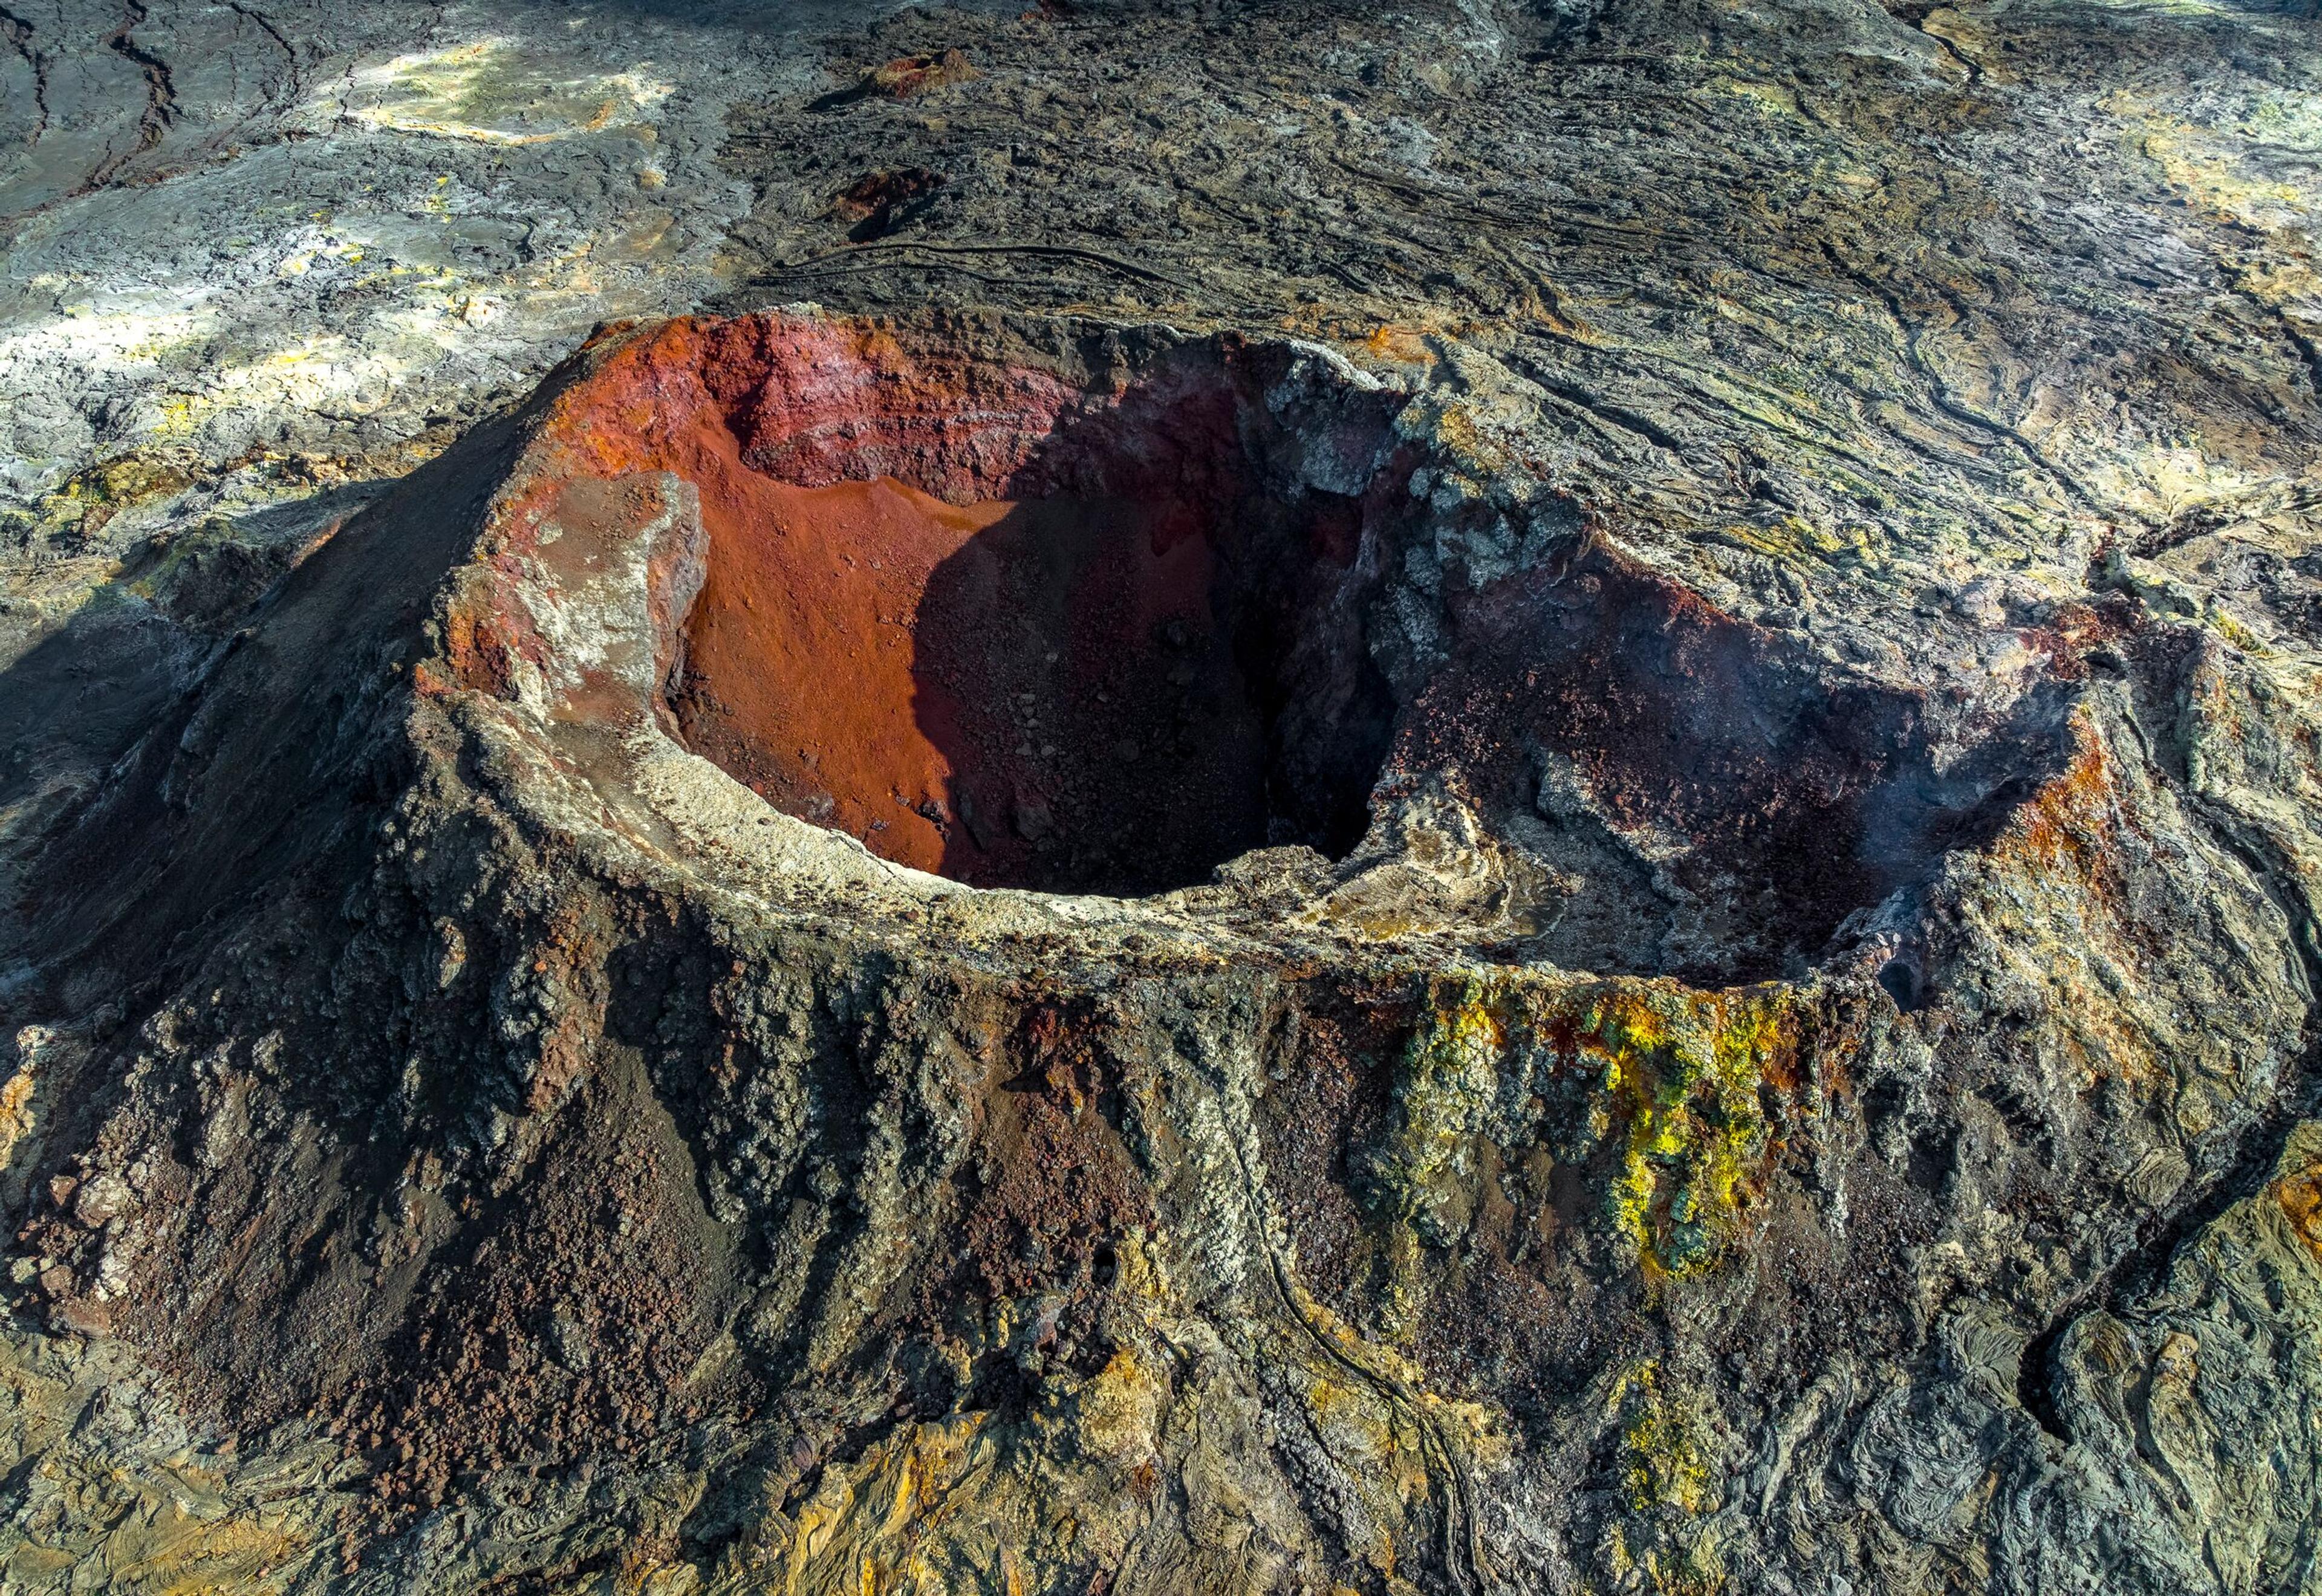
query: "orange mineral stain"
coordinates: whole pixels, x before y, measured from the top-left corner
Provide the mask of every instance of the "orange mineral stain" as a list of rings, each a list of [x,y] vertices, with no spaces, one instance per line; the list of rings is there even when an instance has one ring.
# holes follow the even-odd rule
[[[689,621],[684,681],[673,707],[685,741],[786,812],[848,832],[884,858],[980,885],[1041,885],[1134,891],[1176,880],[1264,838],[1264,730],[1211,607],[1216,561],[1203,518],[1184,506],[1077,497],[949,504],[888,478],[804,488],[745,471],[702,496],[710,572]]]
[[[954,767],[920,724],[935,705],[920,706],[914,623],[920,599],[936,568],[1015,507],[1005,500],[953,506],[889,479],[809,488],[752,477],[740,501],[704,506],[713,547],[708,577],[692,614],[688,638],[689,691],[679,710],[689,741],[781,807],[860,836],[884,857],[929,871],[942,868],[946,840],[936,817],[944,813]]]

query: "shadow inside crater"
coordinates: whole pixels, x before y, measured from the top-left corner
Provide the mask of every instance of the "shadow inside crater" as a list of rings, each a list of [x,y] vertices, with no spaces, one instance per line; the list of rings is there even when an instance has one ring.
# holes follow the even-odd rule
[[[1851,917],[1933,874],[1948,852],[1988,846],[2017,807],[2071,762],[2070,682],[2042,681],[1996,724],[1940,738],[1925,695],[1841,674],[1796,638],[1730,617],[1673,580],[1598,548],[1560,572],[1528,571],[1461,597],[1450,606],[1447,655],[1402,715],[1389,772],[1456,770],[1494,829],[1553,877],[1534,905],[1538,930],[1521,950],[1571,969],[1673,974],[1710,986],[1799,974]]]
[[[1217,866],[1253,848],[1294,841],[1337,856],[1362,834],[1369,789],[1388,740],[1394,706],[1344,602],[1364,511],[1357,500],[1307,488],[1287,492],[1238,436],[1234,395],[1216,376],[1158,396],[1126,425],[1116,415],[1060,427],[1014,481],[1022,496],[948,504],[887,475],[810,488],[759,480],[744,485],[751,513],[727,518],[713,505],[710,573],[687,624],[687,677],[672,706],[684,740],[790,813],[852,833],[882,855],[977,886],[1137,895],[1205,882]]]

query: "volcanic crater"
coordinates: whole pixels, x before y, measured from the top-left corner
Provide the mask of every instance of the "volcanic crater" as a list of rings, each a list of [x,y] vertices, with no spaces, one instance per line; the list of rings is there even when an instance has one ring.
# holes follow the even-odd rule
[[[1575,1591],[2322,1592],[2322,40],[2310,0],[2060,5],[1479,0],[1369,5],[121,5],[0,0],[0,1586],[17,1591],[1118,1596],[1510,1596]]]
[[[911,1369],[871,1412],[1013,1412],[1048,1373],[1102,1377],[1115,1299],[1175,1197],[1146,1158],[1223,1125],[1193,1099],[1211,1064],[1251,1072],[1286,1183],[1315,1196],[1296,1222],[1343,1324],[1395,1270],[1470,1300],[1414,1343],[1435,1380],[1565,1391],[1607,1259],[1687,1271],[1808,1210],[1716,1196],[1778,1179],[1781,1134],[1838,1067],[1798,1063],[1809,1021],[1847,1039],[1952,1001],[1943,878],[1952,862],[2031,892],[2116,822],[2084,679],[2019,642],[2013,693],[1959,700],[1851,670],[1787,628],[1723,607],[1596,526],[1540,461],[1492,437],[1491,396],[1291,342],[1034,318],[873,320],[794,310],[608,330],[520,409],[466,437],[301,561],[133,773],[43,862],[56,902],[77,890],[108,948],[184,946],[188,930],[267,904],[266,932],[189,990],[294,1010],[251,1029],[253,1086],[360,1139],[344,1161],[233,1158],[164,1171],[133,1248],[115,1245],[110,1185],[35,1220],[54,1311],[146,1348],[195,1400],[266,1422],[328,1412],[380,1472],[376,1500],[424,1510],[498,1470],[556,1468],[538,1437],[580,1456],[672,1455],[705,1425],[838,1367],[879,1301],[913,1302]],[[270,1120],[217,1088],[130,1112],[188,1148]],[[1471,1040],[1519,1081],[1467,1152],[1437,1133],[1467,1092]],[[954,1315],[992,1294],[1079,1303],[1028,1342]],[[227,999],[207,999],[146,1035],[191,1053]],[[350,990],[393,1041],[342,1068]],[[294,957],[330,971],[329,1001],[307,1003],[277,974]],[[248,1242],[255,1191],[317,1181]],[[298,1268],[314,1212],[343,1214],[324,1267]],[[1410,1212],[1412,1249],[1384,1251],[1381,1215]],[[1246,1031],[1202,1036],[1220,990]],[[973,1268],[921,1244],[966,1234]]]
[[[671,324],[621,342],[562,404],[561,438],[581,441],[567,488],[651,470],[684,483],[699,524],[699,588],[663,625],[661,728],[788,815],[855,837],[880,858],[974,886],[1130,898],[1197,885],[1250,850],[1299,844],[1339,864],[1339,910],[1376,932],[1443,921],[1409,823],[1415,792],[1462,804],[1499,850],[1493,935],[1559,965],[1736,981],[1796,970],[1851,917],[1992,834],[2024,795],[2069,763],[2069,682],[2050,682],[1981,728],[1938,728],[1923,696],[1842,677],[1778,631],[1732,617],[1588,535],[1576,506],[1543,487],[1521,502],[1443,490],[1453,471],[1397,429],[1408,390],[1299,345],[1070,324],[888,324],[758,315]]]
[[[637,492],[684,524],[683,580],[652,599],[655,684],[642,714],[782,813],[856,839],[880,858],[974,887],[1131,898],[1201,885],[1252,850],[1300,846],[1321,855],[1318,915],[1377,936],[1434,926],[1571,968],[1730,981],[1766,979],[1815,960],[1845,923],[1927,876],[1946,852],[1987,842],[2025,798],[2070,763],[2071,681],[2048,679],[1979,725],[1943,717],[1923,695],[1839,672],[1780,630],[1742,621],[1592,535],[1572,501],[1518,471],[1486,485],[1404,413],[1412,390],[1303,345],[1068,323],[873,323],[779,314],[677,322],[608,338],[555,405],[532,479],[554,491],[535,525],[646,523],[605,497]]]
[[[739,402],[700,418],[697,455],[678,470],[699,487],[707,576],[683,626],[683,665],[666,698],[680,739],[789,814],[853,834],[881,857],[978,886],[1136,896],[1202,882],[1218,865],[1258,846],[1298,843],[1342,856],[1364,831],[1367,794],[1386,750],[1393,699],[1365,652],[1353,599],[1367,580],[1357,560],[1364,519],[1409,495],[1390,470],[1333,492],[1298,475],[1298,439],[1266,415],[1258,390],[1266,360],[1233,342],[1180,350],[1117,393],[1077,396],[1032,370],[920,365],[907,382],[865,360],[842,388],[827,365],[773,364]],[[957,448],[952,431],[979,432],[983,447]]]

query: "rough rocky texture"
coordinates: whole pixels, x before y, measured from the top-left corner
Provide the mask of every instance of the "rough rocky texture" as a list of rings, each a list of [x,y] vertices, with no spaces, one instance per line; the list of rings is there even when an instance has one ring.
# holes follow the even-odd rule
[[[350,429],[300,389],[251,389],[165,449],[138,396],[239,369],[223,344],[60,369],[69,317],[25,299],[0,360],[20,404],[0,883],[0,1193],[14,1236],[4,1406],[14,1586],[382,1591],[2305,1591],[2322,1581],[2322,1126],[2309,1061],[2317,944],[2317,62],[2309,14],[2213,6],[1612,4],[1600,8],[1099,5],[1061,14],[912,13],[809,50],[793,23],[515,11],[451,87],[386,52],[471,48],[456,8],[420,43],[238,9],[136,8],[124,32],[0,12],[36,121],[10,182],[8,271],[128,280],[96,217],[157,205],[215,238],[297,233],[253,194],[310,144],[419,191],[409,140],[507,160],[491,220],[667,140],[700,246],[565,298],[517,296],[525,338],[387,393]],[[201,89],[164,44],[257,27],[301,87]],[[721,315],[608,328],[514,408],[492,394],[586,312],[679,306],[718,291]],[[399,324],[430,302],[406,281],[283,302],[298,337]],[[725,87],[621,102],[601,85],[646,79],[626,27]],[[242,451],[282,426],[342,464],[311,477]],[[297,133],[329,61],[352,97]],[[731,31],[792,65],[752,84]]]

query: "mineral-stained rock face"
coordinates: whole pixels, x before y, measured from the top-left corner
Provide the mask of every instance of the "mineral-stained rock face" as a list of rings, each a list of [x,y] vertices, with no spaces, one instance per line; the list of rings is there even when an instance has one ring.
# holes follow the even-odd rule
[[[1120,378],[1124,390],[1093,397],[1044,372],[945,357],[924,365],[875,343],[836,348],[811,334],[749,339],[745,324],[634,358],[654,371],[661,414],[683,405],[693,424],[666,445],[650,423],[652,461],[697,484],[707,552],[706,585],[684,630],[686,665],[672,705],[686,741],[788,811],[848,830],[881,856],[976,884],[1142,892],[1204,882],[1214,866],[1267,842],[1312,844],[1342,854],[1357,835],[1388,729],[1388,693],[1364,646],[1358,601],[1376,576],[1358,564],[1361,524],[1408,503],[1407,474],[1375,468],[1395,406],[1382,397],[1310,439],[1266,409],[1266,356],[1223,343],[1189,349]],[[704,391],[680,400],[660,372],[690,359],[706,362]]]
[[[1977,697],[1908,691],[1723,610],[1630,552],[1527,458],[1514,378],[1467,355],[1458,387],[1292,342],[1033,316],[852,320],[799,309],[606,331],[517,415],[474,432],[309,554],[40,866],[59,992],[143,980],[136,1016],[21,1033],[6,1098],[13,1205],[53,1331],[103,1336],[206,1435],[220,1523],[271,1527],[263,1558],[156,1544],[242,1579],[363,1589],[547,1588],[1214,1591],[1919,1588],[2185,1589],[2229,1529],[2252,1590],[2295,1579],[2314,1512],[2314,1430],[2253,1392],[2314,1391],[2315,1151],[2275,1122],[2305,1019],[2305,955],[2261,834],[2207,825],[2146,750],[2251,689],[2201,643],[2111,597],[2025,619],[1919,616],[1922,648],[2009,639],[2025,667]],[[283,1455],[339,1471],[343,1507],[272,1519],[235,1458]],[[2207,1190],[2240,1200],[2173,1263],[2158,1246]]]

